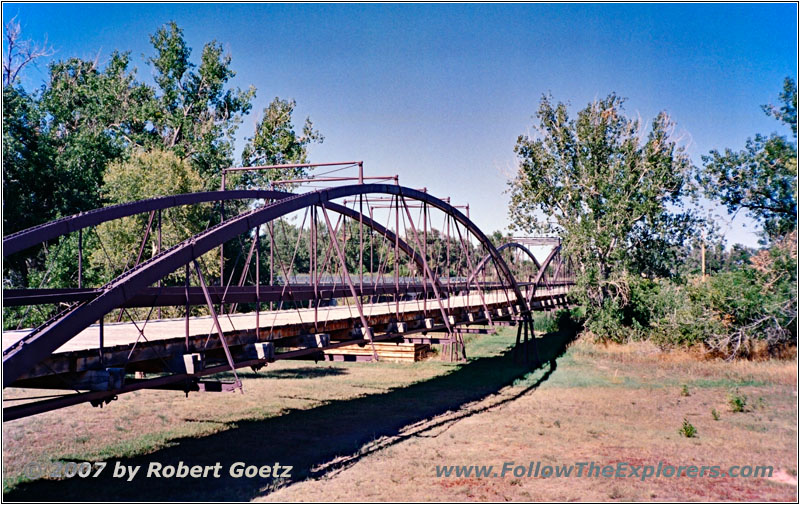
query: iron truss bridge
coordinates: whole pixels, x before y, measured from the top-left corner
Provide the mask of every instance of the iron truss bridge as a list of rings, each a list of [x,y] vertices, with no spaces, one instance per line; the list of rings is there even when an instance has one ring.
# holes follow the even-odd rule
[[[223,190],[152,198],[93,210],[14,233],[3,238],[3,258],[57,249],[66,243],[75,244],[76,283],[72,288],[3,289],[3,306],[22,314],[20,327],[3,331],[3,387],[40,388],[49,394],[4,401],[3,420],[7,421],[85,402],[103,406],[119,395],[141,389],[169,389],[179,391],[230,391],[243,388],[236,371],[244,367],[259,369],[276,360],[377,360],[376,342],[443,344],[443,357],[466,360],[465,333],[486,333],[493,326],[517,326],[517,347],[528,360],[529,348],[535,353],[532,313],[563,306],[574,277],[569,261],[562,258],[560,241],[550,238],[522,238],[496,247],[468,216],[469,210],[421,190],[400,186],[397,177],[364,178],[361,163],[353,162],[359,169],[359,178],[314,178],[312,182],[355,182],[301,193],[272,190],[227,190]],[[212,216],[214,224],[195,234],[180,225],[180,217],[193,210]],[[131,246],[113,241],[113,231],[123,225],[142,232]],[[85,242],[93,240],[101,260],[84,258]],[[85,278],[100,278],[98,264],[104,265],[102,285],[86,286]],[[341,348],[355,346],[367,350],[359,355],[343,353]],[[226,381],[208,377],[225,372],[234,378]],[[40,324],[23,328],[36,315]],[[125,258],[126,265],[113,264],[112,258]]]

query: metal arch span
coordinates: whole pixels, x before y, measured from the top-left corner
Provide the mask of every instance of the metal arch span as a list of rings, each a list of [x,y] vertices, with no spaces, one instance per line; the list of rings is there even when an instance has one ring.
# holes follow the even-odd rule
[[[543,267],[528,248],[521,244],[516,242],[507,242],[496,249],[499,252],[512,247],[519,249],[532,259],[537,268],[537,272],[542,271]],[[472,283],[474,279],[486,266],[492,258],[491,255],[486,255],[475,267],[467,282]],[[551,260],[553,256],[549,256],[548,259]],[[544,266],[547,267],[547,261]]]
[[[102,293],[94,299],[80,305],[36,331],[5,351],[3,361],[3,382],[5,387],[37,363],[45,358],[80,331],[137,294],[143,289],[223,243],[260,225],[301,209],[313,206],[331,207],[330,201],[340,198],[374,193],[392,195],[424,202],[449,214],[474,235],[494,259],[513,290],[520,307],[525,313],[529,312],[528,304],[510,270],[498,251],[478,227],[460,211],[449,204],[424,192],[396,185],[380,184],[359,184],[327,189],[286,197],[265,206],[242,214],[215,226],[163,252],[120,276],[105,286]]]
[[[3,256],[5,257],[44,242],[91,226],[95,226],[105,222],[147,212],[181,206],[225,200],[250,199],[278,199],[293,195],[289,193],[270,190],[231,190],[190,193],[141,200],[100,208],[66,217],[26,229],[3,237]]]
[[[226,190],[183,194],[166,197],[159,197],[110,206],[62,218],[53,222],[33,227],[4,237],[3,242],[3,254],[7,256],[52,239],[106,222],[142,213],[168,209],[180,206],[219,201],[258,199],[278,200],[298,195],[293,193],[271,190]],[[416,263],[421,271],[424,267],[424,261],[416,251],[406,241],[399,237],[392,231],[373,219],[344,205],[328,202],[327,208],[339,214],[358,220],[384,237],[390,242],[396,241],[398,247]],[[77,299],[55,300],[52,296],[57,292],[50,292],[51,298],[45,301],[49,303],[56,301],[74,301]],[[442,288],[438,279],[433,279],[438,287]]]

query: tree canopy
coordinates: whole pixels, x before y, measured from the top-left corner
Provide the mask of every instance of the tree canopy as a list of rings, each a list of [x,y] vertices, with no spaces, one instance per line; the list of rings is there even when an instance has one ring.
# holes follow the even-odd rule
[[[759,134],[747,140],[744,150],[736,151],[728,148],[723,151],[713,150],[703,158],[704,168],[697,175],[697,179],[704,189],[706,195],[726,206],[729,213],[734,214],[743,209],[762,225],[765,238],[769,241],[777,240],[796,229],[797,210],[797,89],[794,80],[787,78],[780,94],[781,106],[763,106],[763,110],[791,128],[794,136],[794,142],[775,132],[767,136]]]
[[[154,85],[140,81],[129,52],[113,50],[105,62],[69,57],[48,64],[49,80],[38,89],[28,90],[20,84],[19,75],[31,58],[49,55],[47,46],[22,40],[19,30],[13,31],[14,44],[6,44],[4,55],[3,122],[3,176],[4,232],[8,234],[62,217],[106,205],[169,193],[219,189],[221,170],[234,165],[236,133],[243,117],[251,111],[256,89],[251,85],[246,91],[231,85],[234,72],[231,57],[217,40],[208,41],[196,60],[179,25],[169,21],[149,37],[152,49],[146,60],[154,75]],[[322,136],[306,118],[302,133],[295,133],[292,116],[296,102],[276,97],[267,107],[252,139],[246,139],[242,163],[308,161],[308,144],[322,141]],[[69,235],[47,248],[38,247],[13,256],[4,261],[5,284],[16,286],[66,287],[74,285],[78,277],[75,262],[77,239]],[[84,256],[92,260],[84,276],[106,279],[130,258],[122,258],[141,236],[143,215],[94,229],[83,238]],[[172,211],[164,214],[164,241],[186,239],[185,233],[202,230],[210,224],[211,204],[192,212]],[[253,186],[260,181],[257,177],[246,181],[234,179],[230,183]],[[153,254],[151,238],[144,260]],[[117,246],[103,248],[104,242]],[[215,262],[209,261],[212,275]]]
[[[669,135],[673,126],[666,113],[659,114],[652,122],[649,132],[645,136],[640,121],[625,117],[622,98],[613,94],[591,103],[577,113],[577,119],[570,119],[565,103],[553,103],[552,97],[544,96],[539,105],[535,136],[519,136],[515,149],[520,163],[518,174],[510,184],[510,215],[513,226],[527,232],[554,233],[562,236],[564,248],[577,264],[584,294],[593,306],[602,306],[608,298],[624,297],[626,292],[625,275],[629,272],[651,275],[664,274],[670,262],[663,257],[673,255],[697,223],[693,215],[679,210],[691,167],[690,159]]]

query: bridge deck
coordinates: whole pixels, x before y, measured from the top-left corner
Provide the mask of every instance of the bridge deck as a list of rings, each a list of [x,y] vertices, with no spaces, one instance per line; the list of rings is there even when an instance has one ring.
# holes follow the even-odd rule
[[[147,342],[185,337],[185,318],[171,318],[169,319],[151,319],[145,325],[143,321],[132,322],[104,323],[104,346],[133,344],[139,336],[139,329],[143,328]],[[261,311],[260,320],[262,331],[290,325],[314,323],[314,309],[303,308],[293,310]],[[95,324],[87,328],[57,349],[54,353],[99,349],[99,325]],[[220,324],[224,333],[240,330],[251,330],[256,328],[256,312],[225,314],[219,317]],[[342,306],[320,307],[317,313],[318,320],[321,326],[328,322],[360,318],[355,304]],[[451,297],[443,302],[445,308],[469,308],[473,310],[483,310],[480,295],[472,294]],[[189,317],[190,329],[189,337],[202,337],[216,331],[211,316]],[[369,319],[374,316],[395,314],[395,302],[363,304],[364,315]],[[2,345],[4,349],[12,345],[31,331],[30,329],[2,331]],[[424,305],[422,300],[398,302],[400,313],[423,311]],[[489,305],[505,304],[507,300],[503,293],[485,293],[483,300]],[[432,317],[440,317],[438,300],[427,300],[427,309]],[[564,290],[553,290],[539,294],[536,298],[559,294]]]
[[[186,319],[180,318],[119,323],[104,323],[102,349],[99,340],[99,324],[92,325],[58,348],[50,357],[21,378],[26,379],[64,373],[78,373],[104,366],[123,366],[146,370],[162,368],[163,358],[189,352],[217,352],[221,347],[211,316],[189,318],[189,339],[186,338]],[[234,354],[243,359],[245,347],[255,341],[273,341],[284,349],[297,349],[297,343],[292,340],[301,335],[314,332],[314,308],[260,312],[260,329],[256,331],[256,312],[220,315],[219,320],[229,346],[237,350]],[[429,329],[419,319],[426,317],[433,318],[433,331],[444,332],[444,325],[438,301],[428,299],[426,313],[423,300],[399,301],[399,318],[395,317],[395,302],[368,303],[363,305],[364,313],[377,340],[393,337],[389,324],[396,319],[411,324],[411,334]],[[330,334],[333,348],[362,338],[351,334],[352,329],[361,325],[356,305],[343,305],[317,308],[318,331]],[[453,296],[442,301],[446,313],[456,317],[457,324],[467,324],[466,314],[470,312],[482,314],[484,304],[491,310],[494,318],[496,308],[509,306],[505,292],[483,293],[483,300],[479,294]],[[562,287],[536,293],[533,304],[539,307],[547,305],[547,301],[565,293]],[[3,331],[2,344],[4,349],[22,338],[31,330]],[[299,350],[281,355],[288,356],[303,352]],[[508,320],[510,314],[506,313],[502,319]],[[138,331],[144,328],[144,338]]]

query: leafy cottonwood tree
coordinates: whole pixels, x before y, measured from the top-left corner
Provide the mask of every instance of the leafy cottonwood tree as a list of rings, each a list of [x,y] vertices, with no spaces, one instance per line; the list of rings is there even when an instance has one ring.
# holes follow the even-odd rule
[[[3,149],[4,230],[8,233],[99,206],[163,194],[219,188],[221,169],[233,164],[234,136],[243,115],[249,113],[255,89],[240,90],[228,84],[234,76],[230,57],[215,40],[205,45],[198,63],[191,62],[191,50],[176,23],[167,23],[150,38],[155,54],[147,61],[154,68],[155,87],[136,80],[137,69],[131,67],[129,53],[114,51],[106,64],[72,57],[49,65],[50,80],[39,90],[30,94],[15,82],[21,69],[34,58],[48,54],[47,46],[15,45],[26,51],[23,58],[4,52]],[[15,286],[65,287],[77,285],[77,233],[48,245],[20,253],[4,262],[4,283]],[[290,119],[295,103],[277,99],[267,108],[254,138],[248,141],[248,157],[277,163],[307,160],[306,145],[323,140],[307,119],[302,135],[296,135]],[[91,284],[109,279],[125,264],[142,235],[142,215],[84,233],[84,257],[91,259],[83,278]],[[213,218],[211,204],[194,210],[174,209],[165,212],[162,233],[165,246],[205,228]],[[205,259],[211,277],[219,273],[218,250]],[[143,259],[154,253],[151,239]],[[16,316],[6,321],[8,327],[17,325]]]
[[[154,112],[153,90],[135,80],[135,69],[130,69],[129,54],[114,51],[106,66],[102,70],[96,62],[73,58],[50,65],[50,81],[41,94],[39,105],[47,119],[46,128],[56,154],[52,162],[59,177],[59,186],[46,189],[55,193],[58,215],[65,215],[102,206],[101,188],[106,167],[110,162],[120,159],[128,147],[143,143],[149,135],[147,122]]]
[[[597,309],[627,297],[627,278],[628,273],[661,274],[697,222],[690,213],[679,211],[681,198],[686,194],[691,165],[688,157],[671,136],[673,125],[665,113],[659,114],[652,122],[650,131],[644,137],[641,123],[624,115],[622,98],[612,94],[579,110],[576,119],[570,119],[565,103],[554,104],[551,97],[542,97],[537,115],[536,136],[519,136],[515,149],[520,162],[519,171],[510,185],[510,215],[513,227],[529,232],[556,233],[562,237],[564,249],[577,265],[579,273],[579,294],[589,309],[590,318]]]
[[[36,93],[28,93],[20,86],[4,88],[3,135],[4,231],[10,233],[61,217],[102,206],[100,191],[103,174],[108,163],[121,157],[129,144],[143,135],[150,90],[137,83],[128,67],[128,54],[114,52],[104,70],[96,63],[73,58],[50,65],[50,82]],[[12,257],[4,266],[4,275],[16,285],[43,282],[61,287],[67,278],[75,278],[76,268],[54,264],[51,276],[36,281],[27,279],[32,271],[46,268],[41,248],[37,247]],[[54,275],[63,271],[64,276]]]
[[[233,134],[243,114],[249,112],[253,89],[243,92],[227,85],[234,74],[230,67],[230,58],[215,41],[205,45],[198,68],[188,60],[191,52],[177,26],[172,22],[160,29],[151,37],[156,54],[150,61],[156,69],[156,87],[136,81],[136,69],[130,66],[129,53],[114,51],[106,64],[72,57],[49,65],[49,82],[35,93],[28,93],[21,86],[5,85],[3,114],[4,208],[5,233],[9,233],[63,216],[99,207],[106,203],[101,190],[107,164],[124,159],[133,149],[168,150],[191,162],[205,183],[200,189],[218,188],[220,168],[232,164]],[[39,247],[6,264],[4,275],[16,285],[27,285],[28,270],[45,266]],[[6,80],[19,73],[12,68]],[[6,61],[18,61],[4,54]]]
[[[313,126],[310,118],[306,118],[301,134],[298,134],[292,121],[292,117],[296,104],[295,100],[285,100],[275,97],[263,112],[263,118],[257,123],[254,136],[248,139],[242,153],[242,162],[244,166],[258,166],[284,164],[308,163],[308,146],[313,143],[323,143],[324,137]],[[302,167],[268,172],[250,172],[243,175],[241,183],[247,187],[263,187],[268,185],[270,181],[287,178],[297,178],[305,175],[308,171]]]
[[[233,162],[234,135],[243,115],[250,111],[256,88],[252,87],[244,92],[238,88],[227,88],[228,81],[236,75],[231,68],[231,57],[223,53],[222,46],[214,40],[203,47],[199,67],[190,61],[191,50],[183,36],[183,31],[172,21],[158,30],[150,39],[156,53],[148,60],[155,72],[155,79],[160,93],[157,99],[158,109],[152,119],[155,131],[160,135],[160,147],[174,152],[181,158],[189,159],[203,177],[206,189],[217,189],[220,183],[219,172]]]
[[[703,156],[704,169],[697,174],[697,179],[704,189],[707,196],[712,199],[718,199],[732,215],[743,209],[752,217],[761,223],[766,240],[773,241],[796,229],[797,208],[797,89],[794,80],[786,78],[781,96],[782,107],[764,106],[764,111],[792,128],[795,142],[775,133],[768,136],[757,134],[747,141],[744,149],[737,152],[727,148],[723,153],[713,149],[707,156]]]

